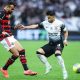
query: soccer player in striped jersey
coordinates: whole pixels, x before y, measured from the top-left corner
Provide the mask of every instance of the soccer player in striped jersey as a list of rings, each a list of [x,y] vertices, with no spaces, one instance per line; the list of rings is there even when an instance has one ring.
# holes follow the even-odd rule
[[[25,54],[25,50],[21,45],[14,37],[12,34],[11,29],[16,29],[16,27],[12,28],[10,25],[10,18],[11,14],[13,11],[15,7],[15,4],[12,2],[10,2],[6,5],[5,6],[3,11],[0,11],[0,42],[12,55],[7,61],[5,65],[1,68],[0,67],[0,72],[2,72],[5,78],[8,78],[9,76],[8,71],[8,67],[13,64],[18,57],[20,58],[20,61],[24,69],[24,74],[27,75],[36,75],[37,73],[32,71],[28,69],[28,67],[26,63],[27,62]]]
[[[55,12],[53,11],[54,12],[50,11],[48,11],[46,12],[47,20],[44,21],[39,24],[36,24],[28,26],[23,26],[23,25],[19,28],[24,29],[31,29],[39,27],[43,27],[47,32],[49,37],[49,42],[40,48],[36,51],[38,57],[44,64],[46,68],[46,70],[45,74],[47,74],[51,69],[52,68],[47,59],[47,57],[52,56],[50,55],[55,54],[55,56],[57,59],[62,69],[63,75],[63,79],[67,79],[68,77],[67,71],[65,67],[64,61],[61,55],[65,44],[66,47],[68,43],[67,39],[68,37],[68,31],[65,26],[64,23],[56,18],[55,17]]]

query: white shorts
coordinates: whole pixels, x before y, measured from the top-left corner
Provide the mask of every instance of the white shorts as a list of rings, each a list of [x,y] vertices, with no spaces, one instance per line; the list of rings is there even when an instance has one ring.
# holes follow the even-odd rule
[[[1,41],[0,42],[4,47],[5,48],[9,51],[9,50],[15,46],[15,44],[14,44],[17,40],[13,37],[15,36],[12,36],[5,38]]]

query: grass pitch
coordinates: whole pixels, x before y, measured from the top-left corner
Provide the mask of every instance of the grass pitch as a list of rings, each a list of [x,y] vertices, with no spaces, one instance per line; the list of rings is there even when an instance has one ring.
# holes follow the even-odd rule
[[[52,66],[52,69],[50,73],[46,75],[44,75],[45,69],[44,65],[40,62],[35,53],[38,48],[42,46],[46,43],[48,42],[46,41],[20,41],[20,42],[26,50],[26,56],[28,61],[27,61],[29,68],[33,70],[34,71],[38,72],[38,75],[36,76],[27,76],[23,75],[23,69],[21,64],[19,60],[19,59],[15,61],[15,62],[11,67],[10,65],[8,72],[9,70],[9,75],[11,76],[7,79],[5,79],[1,73],[0,74],[0,80],[59,80],[63,80],[62,75],[61,67],[59,65],[57,61],[57,60],[53,54],[52,56],[48,58],[48,60]],[[64,51],[63,49],[63,53],[62,55],[64,59],[66,67],[67,68],[69,77],[68,80],[80,80],[80,74],[77,74],[73,72],[72,68],[73,64],[78,63],[80,63],[80,42],[69,42],[68,46],[65,46]],[[6,61],[6,60],[12,55],[8,52],[0,45],[0,67],[2,67]]]

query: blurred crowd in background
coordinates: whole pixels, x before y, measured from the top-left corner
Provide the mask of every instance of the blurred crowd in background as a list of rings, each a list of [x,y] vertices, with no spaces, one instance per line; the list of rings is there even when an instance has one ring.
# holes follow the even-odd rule
[[[19,24],[19,23],[25,25],[33,24],[35,23],[39,23],[44,20],[46,16],[45,14],[46,10],[52,10],[52,11],[54,10],[56,14],[56,17],[64,22],[65,26],[68,28],[69,34],[69,40],[80,40],[80,0],[12,0],[16,3],[16,7],[11,18],[11,26],[13,26]],[[34,40],[32,39],[39,40],[43,40],[47,39],[47,37],[46,33],[43,29],[41,30],[32,30],[34,31],[30,30],[22,31],[17,30],[16,32],[14,31],[15,34],[14,34],[17,39],[24,40]],[[8,1],[11,1],[9,0],[0,0],[0,10],[2,10],[5,5]],[[26,34],[27,36],[24,35]]]
[[[15,21],[14,23],[15,25],[19,23],[21,23],[25,25],[36,23],[38,23],[42,21],[43,21],[43,18],[44,20],[46,10],[52,10],[53,11],[54,10],[56,14],[57,17],[60,18],[66,18],[75,17],[79,17],[80,15],[80,0],[13,0],[16,2],[16,6],[15,10],[13,14],[13,16],[15,16],[14,22]],[[0,11],[2,9],[4,5],[8,0],[0,0]]]

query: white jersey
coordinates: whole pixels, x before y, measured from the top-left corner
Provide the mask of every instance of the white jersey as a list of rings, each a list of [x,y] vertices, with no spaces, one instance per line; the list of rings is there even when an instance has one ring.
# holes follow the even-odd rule
[[[41,23],[46,31],[48,32],[49,39],[52,39],[54,41],[60,40],[61,38],[62,33],[61,35],[62,31],[66,31],[66,29],[62,21],[61,21],[57,19],[54,19],[56,20],[52,23],[49,23],[48,20],[46,20]]]

